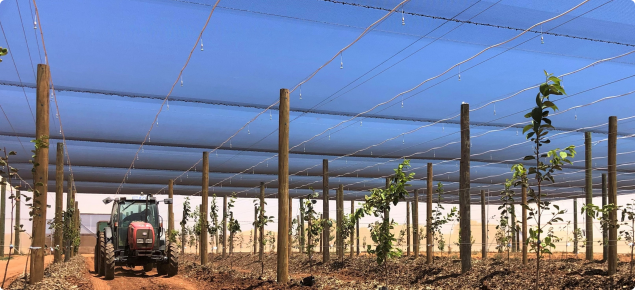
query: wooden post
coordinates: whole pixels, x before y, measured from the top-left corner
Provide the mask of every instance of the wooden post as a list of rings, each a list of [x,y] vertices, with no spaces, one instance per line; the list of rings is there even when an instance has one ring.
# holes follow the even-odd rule
[[[72,192],[73,183],[73,179],[72,175],[69,174],[67,181],[67,192],[66,209],[67,211],[74,206],[74,202]],[[71,256],[71,241],[67,239],[64,241],[65,247],[65,256],[64,261],[67,262],[70,260]],[[65,221],[65,228],[70,230],[71,222],[70,218],[66,218]]]
[[[222,229],[223,233],[222,234],[222,257],[224,260],[227,256],[227,220],[228,216],[227,203],[227,195],[223,195],[223,210]]]
[[[357,220],[356,223],[356,255],[359,256],[360,254],[360,241],[359,224],[359,220]]]
[[[616,116],[611,116],[609,119],[608,153],[608,203],[617,206],[617,190],[616,167],[617,120]],[[617,267],[617,227],[610,227],[609,231],[608,248],[609,246],[608,257],[608,275],[615,275]],[[617,210],[614,210],[609,213],[610,224],[617,224]]]
[[[522,214],[522,261],[523,265],[527,265],[528,261],[528,237],[527,210],[526,206],[527,204],[527,189],[524,185],[521,187],[522,193],[521,191]]]
[[[259,231],[259,261],[263,261],[264,255],[264,225],[261,225]],[[265,189],[264,182],[261,182],[260,185],[260,219],[264,221],[264,209],[265,203],[264,199],[265,195]]]
[[[54,263],[62,262],[61,250],[63,246],[62,240],[63,236],[63,226],[62,222],[63,216],[63,193],[64,171],[64,160],[63,162],[64,154],[64,147],[63,143],[57,143],[56,162],[56,188],[55,209],[55,213],[54,242],[52,246],[55,249],[54,254]],[[1,216],[4,218],[4,215]]]
[[[602,207],[604,208],[607,204],[607,175],[603,173],[602,176]],[[608,229],[603,229],[603,258],[603,262],[606,262],[608,258]],[[605,220],[606,218],[605,214],[603,214],[602,219]]]
[[[15,215],[14,236],[15,236],[14,247],[14,254],[20,254],[20,231],[21,206],[20,204],[21,200],[20,189],[16,191],[15,206],[16,206]]]
[[[585,186],[586,204],[592,204],[593,193],[592,186],[592,145],[591,132],[585,132]],[[586,260],[593,261],[593,228],[592,219],[587,217],[586,220]],[[576,211],[573,215],[577,215]]]
[[[323,244],[324,232],[319,240],[319,251],[322,252],[323,252]],[[323,219],[323,214],[320,214],[320,219]]]
[[[305,242],[306,242],[305,238],[305,234],[304,217],[302,213],[304,212],[304,199],[301,198],[300,201],[300,212],[301,214],[299,215],[300,227],[300,253],[304,253]]]
[[[292,198],[289,196],[288,202],[289,206],[289,213],[288,224],[289,228],[288,235],[288,257],[291,258],[292,254],[293,243],[292,232],[292,220],[291,216],[293,211],[292,210]]]
[[[5,239],[5,227],[6,215],[5,217],[6,211],[6,184],[3,183],[0,187],[0,218],[2,222],[0,222],[0,257],[4,257]]]
[[[254,206],[254,227],[252,239],[253,247],[253,254],[255,255],[257,252],[257,247],[258,241],[257,243],[258,237],[257,221],[258,219],[258,210],[257,206]]]
[[[168,241],[173,231],[175,231],[174,220],[174,215],[173,204],[169,204],[168,207],[168,234],[167,232]],[[173,199],[173,186],[174,180],[170,179],[168,183],[168,198]]]
[[[460,246],[461,272],[465,273],[471,269],[471,250],[470,203],[470,136],[469,113],[469,104],[461,104],[461,151],[460,170],[459,193],[459,200],[460,230],[461,228],[460,235],[461,241]]]
[[[344,238],[342,234],[343,218],[344,213],[343,206],[343,186],[341,183],[338,187],[336,201],[336,217],[337,221],[336,222],[337,226],[336,231],[336,250],[339,261],[343,261],[344,253]]]
[[[280,89],[279,117],[278,162],[278,181],[279,185],[278,202],[278,221],[277,268],[277,283],[287,283],[289,280],[289,269],[288,265],[289,259],[288,252],[289,242],[288,238],[289,226],[289,214],[290,216],[288,201],[289,203],[289,177],[288,172],[289,142],[289,112],[290,108],[289,89]]]
[[[433,167],[432,163],[427,163],[427,190],[426,213],[426,263],[431,264],[433,260],[433,239],[432,234],[433,236],[432,229],[432,205],[433,183]]]
[[[482,260],[486,260],[487,258],[487,232],[486,217],[485,196],[485,190],[481,190],[481,212],[482,234]]]
[[[323,209],[322,218],[329,221],[329,187],[328,164],[328,160],[323,158]],[[322,237],[320,240],[321,246],[320,246],[323,256],[323,264],[327,264],[330,260],[329,246],[330,234],[330,228],[328,225],[324,225],[323,230]]]
[[[48,136],[50,135],[49,130],[49,88],[50,73],[48,65],[42,64],[38,64],[37,69],[36,108],[36,120],[35,137],[37,141],[47,145],[36,149],[36,155],[34,162],[40,165],[34,168],[33,176],[34,184],[34,191],[33,204],[40,206],[33,209],[32,238],[30,277],[29,283],[32,285],[38,282],[42,281],[44,273],[44,254],[46,221],[48,181],[49,149],[48,148],[49,141]]]
[[[386,210],[384,213],[385,219],[389,224],[391,222],[390,217],[390,210]],[[390,183],[391,179],[389,176],[387,179],[386,177],[386,184],[385,188],[388,189],[390,187]]]
[[[354,257],[353,256],[354,248],[354,244],[355,232],[351,230],[350,237],[350,258]],[[351,218],[354,213],[354,202],[355,201],[351,200]]]
[[[415,188],[414,193],[412,219],[413,219],[412,224],[413,222],[413,246],[414,258],[417,259],[419,255],[419,234],[418,213],[418,190],[416,189]]]
[[[201,209],[200,219],[201,223],[201,234],[200,238],[201,244],[200,250],[201,262],[202,265],[206,265],[208,261],[207,251],[208,241],[207,225],[208,213],[208,206],[209,172],[209,151],[203,152],[202,177],[202,188],[201,195],[202,199],[201,204],[202,204]],[[223,255],[225,257],[225,248],[224,250]]]
[[[516,217],[515,206],[512,202],[510,205],[512,211],[511,218],[511,224],[512,228],[511,235],[511,252],[517,252],[516,235],[518,234],[516,230]]]
[[[406,255],[409,256],[410,256],[410,217],[410,202],[406,202],[406,225],[407,251]]]
[[[81,232],[80,215],[80,211],[78,206],[78,202],[79,201],[75,200],[75,214],[74,219],[77,232],[80,237],[81,237]],[[73,248],[72,253],[72,257],[75,257],[78,253],[79,255],[79,246],[76,247],[78,248]]]
[[[574,242],[573,248],[573,252],[576,256],[578,253],[578,238],[577,234],[578,230],[578,226],[577,207],[577,199],[574,199],[573,202],[573,212],[574,210],[573,219],[574,219],[573,224],[574,229],[573,231],[574,235],[573,244]]]

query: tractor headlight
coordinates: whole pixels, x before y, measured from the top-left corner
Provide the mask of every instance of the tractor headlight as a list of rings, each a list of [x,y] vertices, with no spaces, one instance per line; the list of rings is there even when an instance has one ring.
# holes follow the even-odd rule
[[[151,244],[152,243],[152,239],[146,239],[146,241],[145,239],[146,243]]]
[[[137,243],[140,244],[142,244],[144,241],[144,239],[137,239]]]

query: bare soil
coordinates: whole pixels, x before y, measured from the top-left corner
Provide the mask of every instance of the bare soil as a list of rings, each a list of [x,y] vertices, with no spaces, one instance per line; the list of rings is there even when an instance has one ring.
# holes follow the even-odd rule
[[[536,262],[531,254],[528,265],[524,266],[518,258],[511,257],[508,264],[507,255],[492,255],[499,258],[489,258],[484,261],[477,259],[473,260],[473,269],[465,274],[461,274],[459,260],[449,257],[436,257],[432,265],[425,264],[425,256],[415,259],[407,257],[391,260],[386,267],[378,267],[373,256],[345,257],[343,262],[337,261],[336,256],[332,254],[330,263],[325,264],[321,263],[321,254],[315,255],[313,271],[309,266],[309,261],[306,256],[295,253],[290,260],[290,283],[285,285],[275,284],[276,272],[276,254],[267,254],[263,262],[264,272],[261,277],[261,263],[257,261],[259,256],[245,253],[236,253],[232,256],[223,260],[219,255],[210,255],[211,264],[204,267],[198,264],[198,256],[188,255],[182,257],[180,272],[186,277],[199,282],[212,289],[310,289],[300,285],[300,280],[312,274],[317,280],[316,289],[373,289],[388,284],[391,289],[533,289],[536,272]],[[607,264],[599,261],[587,262],[572,255],[560,259],[558,255],[541,259],[539,289],[634,289],[635,283],[634,276],[629,274],[629,266],[624,255],[618,265],[618,273],[612,277],[607,276]]]
[[[0,280],[4,277],[7,261],[9,263],[9,267],[6,271],[6,277],[5,286],[10,285],[17,277],[22,275],[25,271],[25,267],[27,255],[12,255],[10,260],[4,260],[0,261]],[[53,255],[48,255],[44,257],[45,261],[45,267],[49,265],[54,259]],[[27,266],[27,272],[29,269]]]
[[[182,290],[195,290],[199,289],[199,285],[194,281],[184,279],[178,275],[173,277],[159,276],[156,269],[149,272],[144,272],[142,267],[129,268],[115,267],[115,278],[112,280],[106,280],[102,277],[98,277],[93,268],[94,262],[93,255],[86,254],[84,255],[86,266],[90,271],[90,278],[95,290],[124,289],[130,289],[153,290],[157,289]]]

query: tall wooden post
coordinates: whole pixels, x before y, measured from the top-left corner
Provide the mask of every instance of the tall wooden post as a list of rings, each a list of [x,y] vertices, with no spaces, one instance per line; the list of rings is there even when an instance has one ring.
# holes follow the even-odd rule
[[[593,193],[592,184],[592,145],[591,132],[585,132],[585,188],[586,204],[592,204]],[[593,226],[591,218],[586,218],[586,260],[593,261]],[[573,214],[577,216],[577,212]]]
[[[485,196],[485,190],[481,190],[481,212],[482,234],[482,260],[486,260],[487,258],[487,232],[486,217]]]
[[[609,119],[608,153],[608,203],[617,206],[617,190],[616,167],[617,120],[616,116],[611,116]],[[610,227],[609,231],[608,248],[609,246],[608,257],[608,275],[615,275],[617,267],[617,227]],[[614,210],[609,213],[609,219],[611,224],[617,224],[617,211]]]
[[[72,192],[73,182],[73,178],[71,174],[69,174],[67,181],[67,191],[66,208],[67,212],[69,209],[74,207],[74,201]],[[67,239],[64,241],[65,247],[65,254],[64,261],[67,262],[69,261],[72,255],[71,252],[71,241]],[[71,220],[72,219],[69,218],[65,219],[65,229],[70,229],[71,224]]]
[[[32,245],[30,274],[31,274],[29,283],[32,285],[38,282],[42,281],[44,273],[44,256],[47,202],[48,180],[49,151],[48,147],[49,141],[48,136],[50,135],[49,130],[49,88],[50,73],[48,65],[42,64],[38,64],[37,69],[36,108],[36,140],[46,145],[36,149],[35,163],[40,165],[34,168],[33,176],[34,184],[34,190],[33,205],[41,205],[33,210],[32,237]]]
[[[354,257],[353,256],[354,248],[354,244],[355,232],[351,230],[350,237],[350,258]],[[351,216],[353,215],[355,210],[354,207],[354,202],[355,201],[351,200]]]
[[[461,268],[461,272],[465,273],[471,269],[471,250],[470,203],[470,139],[469,104],[461,104],[461,156],[460,165],[459,200],[460,230],[461,228],[460,235],[461,241],[460,246]]]
[[[15,215],[14,236],[15,236],[14,247],[14,254],[20,254],[20,233],[21,233],[20,229],[21,221],[20,223],[21,213],[21,199],[20,190],[16,190],[15,207],[16,205]]]
[[[175,231],[174,220],[174,215],[173,204],[169,204],[168,207],[168,232],[167,236],[169,241],[169,238],[172,234],[173,231]],[[168,198],[173,199],[173,186],[174,180],[170,179],[168,183]]]
[[[329,187],[328,164],[328,159],[323,159],[323,209],[322,218],[329,221]],[[330,234],[330,228],[328,225],[324,225],[323,230],[322,237],[320,240],[320,246],[323,256],[323,263],[326,264],[329,262],[330,258],[329,248]]]
[[[522,207],[521,205],[522,211],[522,261],[523,265],[527,265],[528,261],[528,237],[527,210],[526,206],[527,204],[527,188],[523,185],[521,188],[521,199]]]
[[[427,189],[426,212],[426,263],[431,264],[433,260],[433,251],[432,214],[432,205],[433,183],[433,167],[432,163],[427,163]]]
[[[411,219],[410,212],[410,202],[406,202],[406,231],[407,247],[407,251],[406,255],[409,256],[410,256],[410,240],[411,242],[410,235],[410,217]]]
[[[228,216],[227,203],[227,195],[223,195],[223,210],[222,229],[223,233],[222,234],[222,257],[223,259],[227,257],[227,238],[228,240],[227,233],[227,220]]]
[[[573,202],[573,212],[574,210],[573,219],[574,219],[573,223],[574,231],[573,230],[574,235],[573,244],[574,242],[573,252],[576,256],[578,253],[578,234],[577,236],[578,230],[578,226],[577,207],[577,199],[574,199]]]
[[[63,143],[57,143],[56,162],[56,187],[55,210],[55,215],[54,242],[52,246],[55,249],[54,254],[54,263],[62,262],[61,250],[63,246],[62,240],[63,236],[63,193],[64,171],[64,160],[63,162],[64,154],[64,147]],[[1,216],[4,218],[4,215]]]
[[[278,221],[277,270],[277,283],[287,283],[289,280],[289,269],[288,265],[289,259],[288,251],[289,243],[288,237],[289,227],[288,222],[290,213],[288,205],[289,199],[289,181],[288,168],[289,146],[289,112],[290,108],[289,89],[280,89],[279,119],[278,166],[278,180],[279,184],[278,203]]]
[[[202,177],[202,188],[201,195],[202,199],[201,204],[202,204],[201,209],[200,219],[201,223],[201,234],[200,239],[201,245],[200,250],[201,264],[206,265],[208,261],[207,253],[208,241],[207,225],[208,213],[208,206],[209,172],[209,151],[203,152]],[[223,249],[223,256],[225,256],[225,249]]]
[[[607,189],[607,175],[603,173],[602,176],[602,207],[604,208],[607,204],[607,196],[608,198]],[[607,261],[608,257],[608,229],[604,229],[602,230],[603,234],[603,238],[602,242],[603,246],[603,262]],[[607,217],[606,217],[604,213],[601,219],[606,220]]]
[[[257,206],[254,206],[254,226],[252,239],[253,247],[253,254],[255,255],[257,252],[257,247],[258,241],[257,243],[258,237],[257,221],[258,219],[258,210]]]
[[[264,255],[264,225],[260,224],[259,235],[259,261],[263,261]],[[260,185],[260,219],[264,221],[264,208],[265,204],[264,200],[265,194],[265,189],[264,182],[261,182]]]
[[[292,254],[293,243],[292,234],[292,220],[291,216],[293,211],[292,210],[292,198],[289,196],[288,202],[289,206],[289,213],[288,224],[289,228],[288,235],[288,257],[291,258]]]
[[[419,239],[418,208],[418,190],[416,189],[414,190],[413,209],[413,246],[414,258],[417,259],[419,255],[419,243],[420,245]]]
[[[337,210],[336,213],[336,217],[337,221],[336,222],[337,226],[336,231],[336,250],[339,260],[343,262],[344,252],[344,238],[342,233],[343,219],[344,214],[343,205],[343,186],[344,185],[340,184],[337,191],[336,206]]]
[[[6,184],[3,183],[0,187],[0,218],[2,222],[0,222],[0,257],[4,257],[5,239],[5,227],[6,215],[5,217],[6,211]]]
[[[305,235],[304,216],[302,213],[304,212],[304,199],[300,197],[300,212],[299,219],[298,219],[300,223],[300,244],[299,249],[300,247],[300,253],[304,253],[305,241],[306,243]]]

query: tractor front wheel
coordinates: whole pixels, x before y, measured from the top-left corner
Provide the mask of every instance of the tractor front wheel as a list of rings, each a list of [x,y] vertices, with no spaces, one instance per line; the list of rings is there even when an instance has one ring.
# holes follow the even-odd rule
[[[103,232],[100,232],[98,238],[98,246],[96,256],[95,254],[95,259],[97,263],[97,265],[95,269],[98,274],[98,276],[104,276],[105,274],[105,269],[103,265],[103,260],[105,249],[104,250],[105,242],[105,237]]]
[[[174,276],[178,274],[178,251],[176,246],[174,243],[170,243],[167,250],[168,261],[167,268],[167,276],[170,277]]]
[[[114,269],[115,267],[115,260],[114,247],[112,243],[107,243],[104,248],[105,249],[103,259],[103,264],[105,274],[105,278],[106,280],[110,280],[114,279],[115,273]]]

